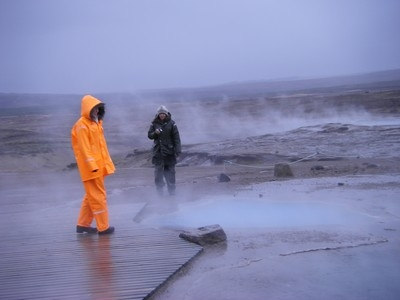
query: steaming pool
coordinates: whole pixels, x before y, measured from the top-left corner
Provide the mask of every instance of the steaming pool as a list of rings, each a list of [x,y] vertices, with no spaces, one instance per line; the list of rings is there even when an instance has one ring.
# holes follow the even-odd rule
[[[371,216],[366,215],[356,211],[351,210],[344,206],[333,204],[317,202],[269,201],[262,199],[234,198],[230,197],[223,198],[218,197],[213,199],[210,198],[195,202],[179,204],[173,212],[158,215],[154,215],[142,220],[142,224],[159,227],[177,228],[194,227],[199,227],[214,224],[218,224],[225,228],[246,228],[287,227],[313,226],[330,225],[353,225],[362,224],[371,220]]]

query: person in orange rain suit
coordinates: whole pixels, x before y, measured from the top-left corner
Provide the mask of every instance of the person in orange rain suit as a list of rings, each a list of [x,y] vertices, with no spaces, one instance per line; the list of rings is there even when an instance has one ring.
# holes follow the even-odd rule
[[[82,98],[81,107],[81,117],[73,126],[71,132],[71,143],[85,191],[85,195],[82,202],[76,228],[77,233],[90,233],[109,234],[114,232],[114,227],[110,227],[106,197],[106,189],[104,183],[104,177],[115,172],[115,168],[108,151],[102,125],[105,112],[104,103],[90,95],[86,95]],[[94,218],[97,225],[97,229],[90,226]]]

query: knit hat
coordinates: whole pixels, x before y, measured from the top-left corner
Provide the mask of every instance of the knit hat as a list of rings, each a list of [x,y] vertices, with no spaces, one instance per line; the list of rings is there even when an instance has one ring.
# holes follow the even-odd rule
[[[162,113],[163,113],[167,115],[169,112],[167,108],[163,105],[161,105],[157,110],[157,116]]]

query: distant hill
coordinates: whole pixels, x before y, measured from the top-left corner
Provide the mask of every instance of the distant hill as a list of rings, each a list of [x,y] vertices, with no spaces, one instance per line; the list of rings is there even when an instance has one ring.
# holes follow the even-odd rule
[[[276,96],[282,94],[290,94],[302,92],[306,93],[309,92],[340,92],[352,89],[366,90],[373,89],[400,89],[400,69],[344,76],[340,76],[323,78],[299,79],[240,82],[229,83],[221,85],[197,88],[187,88],[147,91],[142,94],[149,96],[163,96],[172,100],[182,98],[196,100],[206,99],[211,100],[215,99],[228,98],[258,97],[263,96]]]
[[[276,80],[241,82],[236,82],[213,86],[194,88],[181,88],[149,90],[144,90],[137,93],[94,93],[94,95],[109,103],[123,103],[127,101],[132,103],[144,101],[165,102],[172,101],[182,101],[201,100],[208,101],[242,99],[288,95],[299,93],[339,93],[351,90],[369,91],[370,90],[400,90],[400,69],[345,76],[341,76],[322,78],[300,79]],[[60,106],[76,107],[76,102],[81,100],[82,95],[74,94],[38,94],[0,93],[0,104],[3,110],[2,114],[14,109],[27,108],[33,112],[39,109],[43,111],[47,107],[51,110]]]

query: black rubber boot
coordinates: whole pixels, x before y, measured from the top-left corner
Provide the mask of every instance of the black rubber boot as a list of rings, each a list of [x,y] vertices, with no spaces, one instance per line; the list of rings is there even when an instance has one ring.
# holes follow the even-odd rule
[[[115,228],[111,226],[109,228],[103,231],[98,231],[98,234],[101,235],[108,234],[112,234],[114,232]]]
[[[97,229],[92,227],[88,227],[77,225],[76,228],[76,232],[79,233],[85,233],[94,234],[98,232],[98,230]]]

